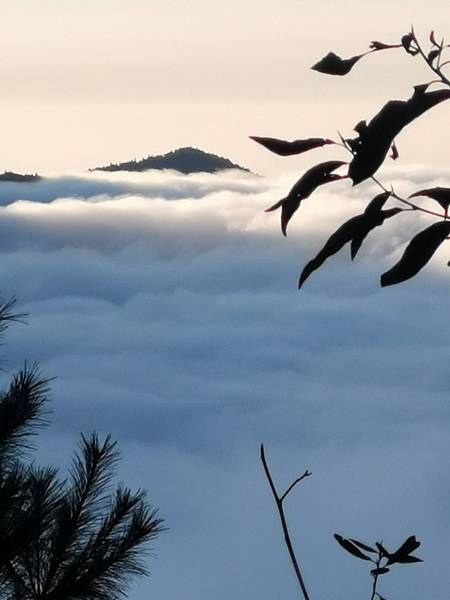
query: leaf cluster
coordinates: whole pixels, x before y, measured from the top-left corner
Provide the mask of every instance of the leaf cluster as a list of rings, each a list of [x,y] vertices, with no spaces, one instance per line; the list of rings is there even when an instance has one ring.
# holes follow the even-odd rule
[[[250,136],[253,140],[275,154],[282,156],[294,155],[332,144],[339,146],[352,155],[350,161],[332,160],[317,164],[305,171],[286,196],[268,208],[266,213],[281,209],[281,231],[286,237],[288,223],[304,201],[320,187],[341,179],[350,179],[355,186],[370,178],[384,190],[370,202],[364,212],[348,220],[332,234],[318,254],[306,264],[300,275],[299,288],[303,286],[306,279],[328,259],[342,249],[349,242],[351,246],[351,256],[353,260],[366,237],[376,228],[382,226],[388,219],[407,211],[416,211],[439,217],[439,221],[424,229],[411,239],[399,261],[381,276],[380,281],[382,287],[398,284],[416,275],[428,262],[442,243],[450,237],[450,222],[447,217],[450,204],[450,187],[438,187],[414,191],[406,200],[392,190],[388,191],[374,176],[387,157],[389,150],[392,150],[391,158],[395,160],[399,155],[395,139],[404,128],[429,110],[450,98],[450,81],[442,70],[450,61],[443,61],[444,52],[448,46],[442,41],[438,42],[433,31],[429,35],[430,50],[426,52],[420,44],[413,29],[396,43],[390,44],[378,41],[372,41],[367,52],[344,59],[331,51],[311,68],[323,74],[342,76],[348,74],[361,59],[370,54],[395,48],[401,49],[411,56],[420,56],[439,79],[415,86],[412,94],[407,100],[392,100],[386,103],[372,119],[359,121],[355,126],[356,137],[345,138],[339,134],[340,142],[324,137],[305,138],[288,141],[270,137]],[[425,196],[434,200],[444,209],[444,214],[433,212],[415,204],[410,199]],[[384,204],[389,198],[407,207],[395,206],[385,209]],[[349,165],[346,173],[340,174],[334,172],[345,165]],[[435,83],[441,83],[440,89],[430,91],[429,86]]]
[[[414,535],[408,537],[395,551],[391,552],[386,549],[382,542],[376,542],[373,546],[352,538],[345,538],[339,534],[334,534],[334,538],[340,546],[350,554],[355,557],[362,560],[370,562],[376,566],[369,571],[373,579],[373,589],[372,598],[377,596],[382,600],[384,599],[376,592],[377,581],[379,577],[390,572],[393,565],[398,564],[411,564],[421,562],[423,560],[411,554],[421,545]]]

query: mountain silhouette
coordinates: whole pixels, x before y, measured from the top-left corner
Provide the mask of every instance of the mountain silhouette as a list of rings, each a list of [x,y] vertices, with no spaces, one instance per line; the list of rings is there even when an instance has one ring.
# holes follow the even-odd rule
[[[204,172],[212,173],[227,169],[238,169],[246,172],[250,172],[250,170],[232,162],[228,159],[214,154],[205,152],[199,149],[190,147],[183,147],[162,155],[150,156],[138,161],[134,160],[90,169],[90,171],[105,171],[109,172],[122,171],[127,171],[140,172],[152,169],[173,169],[185,174]]]
[[[20,174],[8,171],[3,172],[5,173],[0,174],[0,182],[13,182],[17,183],[17,182],[21,183],[36,182],[42,179],[38,174]]]

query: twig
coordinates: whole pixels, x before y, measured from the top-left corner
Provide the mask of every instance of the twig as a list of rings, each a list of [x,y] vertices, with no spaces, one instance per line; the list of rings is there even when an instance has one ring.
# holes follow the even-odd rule
[[[306,477],[311,475],[311,473],[307,470],[306,470],[303,475],[298,478],[292,483],[281,497],[280,500],[283,501],[290,492],[295,486],[296,485]]]
[[[375,596],[376,596],[380,597],[376,590],[377,583],[379,575],[377,572],[373,577],[372,593],[371,598],[370,600],[375,600]],[[376,564],[377,571],[380,567],[382,559],[383,558],[380,549],[378,552],[378,556]]]
[[[290,485],[282,496],[279,496],[274,483],[265,457],[264,447],[261,443],[260,452],[260,456],[264,471],[270,487],[278,511],[281,524],[287,549],[296,575],[304,598],[304,600],[309,600],[309,598],[301,572],[291,541],[283,507],[283,501],[297,484],[306,477],[310,476],[312,474],[307,469],[304,474],[298,478]]]
[[[372,181],[378,185],[382,189],[386,192],[390,192],[391,196],[397,200],[409,206],[412,210],[422,212],[430,215],[439,217],[444,219],[446,218],[444,214],[439,213],[426,209],[415,204],[406,199],[405,199],[400,196],[394,191],[391,186],[391,190],[388,190],[375,176],[371,176]]]
[[[440,66],[433,66],[432,61],[429,60],[418,41],[413,28],[411,30],[411,34],[419,52],[421,56],[430,68],[440,79],[444,84],[450,87],[450,81],[442,72]],[[444,47],[442,44],[441,49],[441,54]]]

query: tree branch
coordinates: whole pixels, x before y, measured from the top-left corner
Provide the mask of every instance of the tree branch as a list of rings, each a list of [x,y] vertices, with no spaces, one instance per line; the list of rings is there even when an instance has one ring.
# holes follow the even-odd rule
[[[304,474],[296,479],[287,489],[283,495],[281,496],[280,500],[283,501],[296,485],[304,479],[312,474],[309,470],[305,470]]]
[[[283,500],[292,489],[298,483],[303,479],[312,474],[307,470],[303,475],[297,479],[290,485],[285,493],[280,497],[278,494],[274,483],[265,457],[264,447],[261,443],[260,452],[260,456],[264,471],[274,498],[279,515],[280,520],[287,549],[297,578],[304,600],[309,600],[309,598],[297,559],[292,545],[286,520],[283,507]]]

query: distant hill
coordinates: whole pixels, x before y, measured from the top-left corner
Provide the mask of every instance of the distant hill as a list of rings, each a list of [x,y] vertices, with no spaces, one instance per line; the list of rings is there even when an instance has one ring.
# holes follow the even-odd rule
[[[42,179],[38,174],[20,174],[12,172],[6,171],[0,175],[0,182],[17,182],[21,183],[36,182]]]
[[[162,155],[150,156],[138,161],[134,160],[126,162],[90,169],[90,171],[105,171],[109,172],[122,171],[127,171],[140,172],[152,169],[173,169],[185,174],[203,172],[211,173],[227,169],[238,169],[243,171],[250,172],[249,170],[232,162],[228,159],[190,147],[184,147],[167,153]]]

